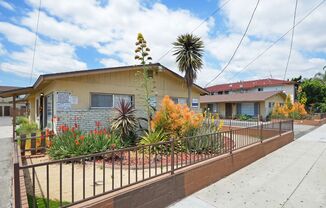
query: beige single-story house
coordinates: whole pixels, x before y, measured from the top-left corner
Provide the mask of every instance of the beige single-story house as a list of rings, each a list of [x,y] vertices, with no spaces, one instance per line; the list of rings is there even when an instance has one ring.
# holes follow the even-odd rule
[[[13,111],[12,102],[13,101],[12,97],[2,98],[0,96],[0,117],[10,117],[13,115]],[[16,114],[19,115],[25,115],[26,113],[26,105],[23,101],[22,103],[17,103],[16,108]],[[5,91],[18,89],[20,87],[12,86],[0,86],[0,93]]]
[[[212,113],[218,113],[221,118],[234,118],[238,115],[247,115],[264,119],[271,113],[275,103],[281,104],[285,103],[286,95],[284,92],[278,91],[270,91],[268,92],[261,92],[249,93],[235,94],[213,95],[206,95],[200,97],[200,104],[202,109]]]
[[[114,108],[121,99],[129,101],[134,105],[138,116],[145,116],[144,92],[141,86],[141,78],[136,74],[143,70],[143,66],[135,65],[137,66],[128,66],[107,68],[40,75],[33,86],[19,89],[2,92],[0,96],[7,97],[19,94],[26,94],[25,99],[28,101],[29,115],[30,120],[38,123],[41,129],[47,128],[56,129],[59,125],[64,124],[72,125],[76,119],[81,129],[86,130],[94,129],[96,121],[100,121],[102,124],[107,125],[108,121],[114,117]],[[183,77],[158,63],[147,65],[149,72],[149,76],[153,78],[153,95],[151,98],[151,104],[154,108],[158,108],[161,100],[166,95],[170,96],[176,103],[186,103],[187,93],[187,87]],[[207,94],[206,90],[197,85],[193,85],[192,90],[192,108],[196,111],[200,111],[199,99],[201,94]],[[59,118],[57,121],[52,118]]]

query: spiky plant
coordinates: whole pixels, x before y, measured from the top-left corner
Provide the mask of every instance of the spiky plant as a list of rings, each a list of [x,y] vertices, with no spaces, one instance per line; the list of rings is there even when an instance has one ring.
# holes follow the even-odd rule
[[[122,142],[125,142],[124,139],[129,137],[130,135],[135,129],[137,125],[137,119],[135,115],[135,109],[131,103],[127,102],[123,99],[119,101],[118,106],[114,108],[117,114],[115,118],[113,119],[111,127],[113,131],[117,131],[121,134],[121,138]]]
[[[198,71],[202,68],[203,63],[202,60],[204,45],[202,39],[192,34],[185,34],[178,36],[177,41],[173,43],[174,47],[174,54],[172,54],[176,56],[176,61],[178,65],[179,70],[186,74],[184,75],[188,90],[188,99],[187,101],[188,107],[191,107],[191,89],[194,82],[196,80]]]

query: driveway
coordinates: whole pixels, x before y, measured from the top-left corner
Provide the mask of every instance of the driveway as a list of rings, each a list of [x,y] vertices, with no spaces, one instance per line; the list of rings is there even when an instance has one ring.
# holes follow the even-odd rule
[[[12,164],[12,159],[11,155],[12,149],[12,144],[11,140],[12,134],[11,117],[0,117],[0,188],[0,207],[3,208],[12,207],[12,199],[11,201],[12,195],[11,187],[12,183],[12,171],[13,173]]]
[[[219,207],[224,208],[253,207],[276,208],[326,208],[326,182],[325,178],[326,174],[326,125],[323,125],[289,144],[244,168],[217,182],[209,186],[170,206],[170,208],[214,208]]]

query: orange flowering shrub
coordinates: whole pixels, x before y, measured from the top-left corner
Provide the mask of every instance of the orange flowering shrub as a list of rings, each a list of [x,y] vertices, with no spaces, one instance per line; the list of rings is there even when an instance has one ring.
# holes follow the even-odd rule
[[[285,118],[300,119],[304,118],[307,114],[307,113],[303,104],[296,102],[292,103],[294,104],[289,105],[287,104],[282,106],[278,103],[276,103],[273,109],[272,113],[272,117],[275,118]]]
[[[155,114],[151,122],[151,131],[158,131],[162,130],[170,136],[177,138],[187,136],[188,132],[194,129],[201,127],[203,120],[203,116],[192,111],[185,105],[180,104],[176,104],[171,100],[169,96],[165,96],[162,101],[161,107]]]

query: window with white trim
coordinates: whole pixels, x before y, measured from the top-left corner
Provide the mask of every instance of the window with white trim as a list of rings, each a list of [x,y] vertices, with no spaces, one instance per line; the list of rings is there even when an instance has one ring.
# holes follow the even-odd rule
[[[113,96],[112,94],[96,93],[91,93],[91,107],[94,108],[112,108],[113,106]]]
[[[172,101],[176,104],[187,104],[187,98],[177,97],[171,97]]]
[[[125,100],[125,102],[129,103],[127,102],[129,102],[133,105],[134,104],[133,101],[133,96],[131,95],[120,95],[122,94],[116,95],[114,93],[113,97],[114,95],[114,107],[117,107],[120,101]]]
[[[197,98],[193,98],[192,101],[192,105],[190,105],[194,108],[198,108],[199,106],[199,100]]]

